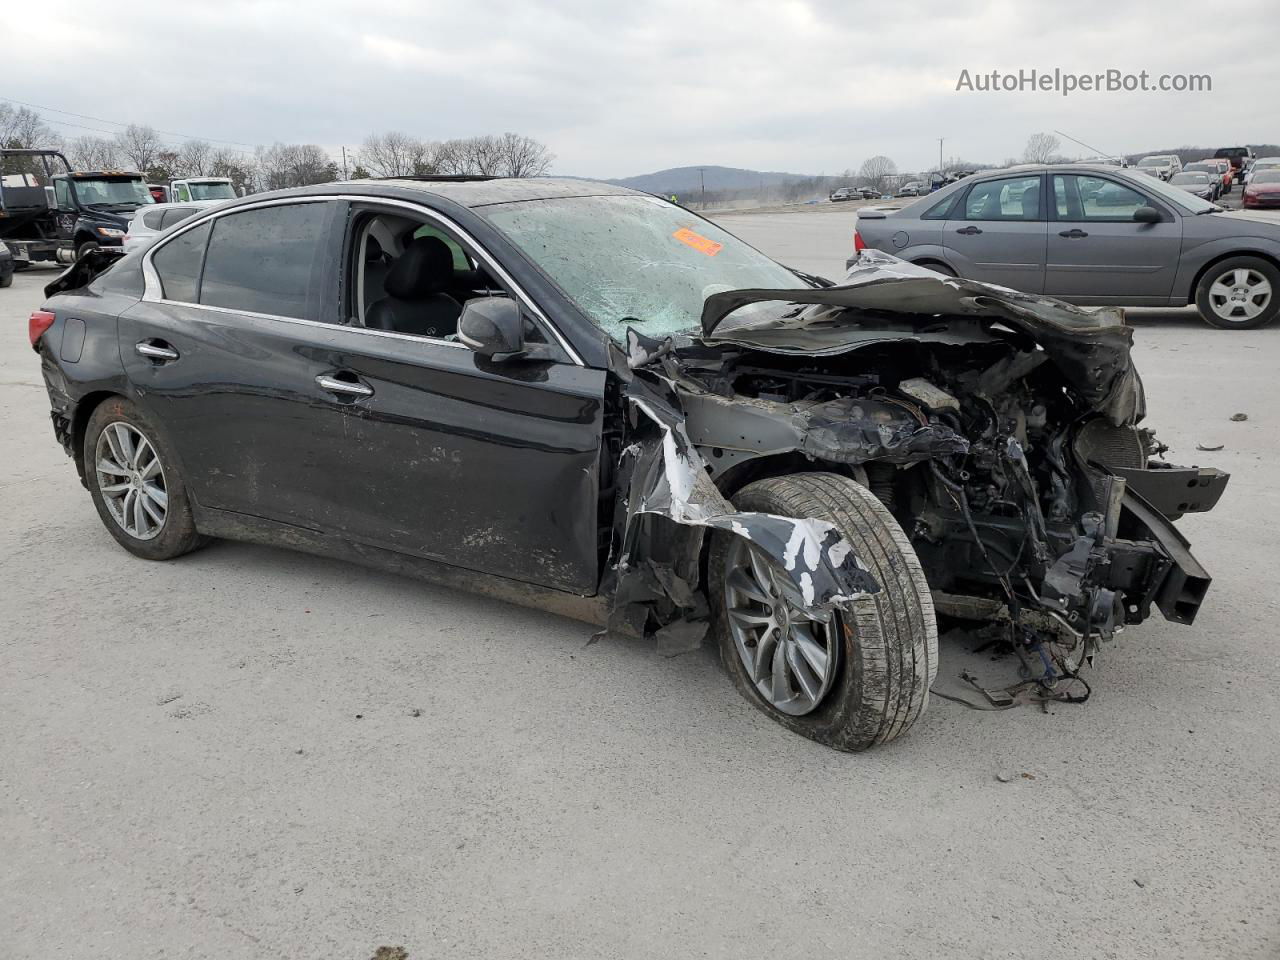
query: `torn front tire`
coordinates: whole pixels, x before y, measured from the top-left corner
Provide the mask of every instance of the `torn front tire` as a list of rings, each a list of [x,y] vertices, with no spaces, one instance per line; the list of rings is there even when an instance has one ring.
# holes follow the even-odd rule
[[[807,617],[794,601],[788,579],[746,540],[720,531],[713,535],[709,563],[713,631],[725,666],[744,697],[788,728],[839,750],[858,751],[893,739],[908,730],[925,710],[937,663],[937,630],[930,591],[918,559],[900,525],[872,493],[849,478],[830,472],[768,478],[748,485],[731,499],[740,510],[824,520],[838,529],[881,586],[879,591],[842,604],[827,623]]]

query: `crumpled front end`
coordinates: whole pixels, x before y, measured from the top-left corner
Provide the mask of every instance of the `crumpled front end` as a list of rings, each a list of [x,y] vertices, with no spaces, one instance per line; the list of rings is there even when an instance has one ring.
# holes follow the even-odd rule
[[[616,612],[644,610],[650,624],[666,629],[702,612],[694,535],[669,554],[641,518],[660,515],[680,526],[733,528],[736,522],[724,494],[762,476],[819,469],[841,472],[870,488],[906,530],[926,572],[939,614],[998,625],[1046,688],[1071,675],[1124,625],[1142,622],[1154,607],[1175,622],[1191,623],[1211,581],[1171,522],[1183,513],[1211,509],[1226,485],[1227,475],[1209,468],[1173,466],[1162,459],[1165,449],[1142,424],[1146,411],[1141,381],[1130,360],[1131,331],[1118,310],[1084,310],[1042,297],[946,277],[878,253],[859,262],[844,284],[803,290],[738,290],[708,297],[700,339],[653,341],[633,333],[627,363],[634,417],[657,425],[654,441],[633,443],[617,540],[621,544]],[[836,532],[806,529],[806,543],[821,544],[811,576],[816,608],[831,609],[853,590],[875,590],[853,564],[842,571],[834,559],[850,559]],[[763,301],[779,301],[781,315],[773,322],[734,326],[733,311]],[[788,529],[775,518],[769,527],[770,551],[783,556]],[[660,406],[636,385],[661,396]]]

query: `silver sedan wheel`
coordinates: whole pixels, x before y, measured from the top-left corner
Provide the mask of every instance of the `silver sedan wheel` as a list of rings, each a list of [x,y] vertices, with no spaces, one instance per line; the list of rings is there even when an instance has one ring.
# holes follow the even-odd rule
[[[1270,303],[1273,293],[1271,285],[1267,278],[1257,271],[1249,268],[1237,268],[1223,272],[1209,288],[1209,306],[1219,318],[1228,321],[1247,321],[1255,318],[1263,312]]]
[[[128,422],[118,421],[107,425],[100,434],[96,445],[94,465],[98,487],[108,511],[117,524],[129,535],[140,540],[149,540],[158,536],[164,526],[168,504],[165,474],[154,445],[141,431]]]
[[[736,536],[727,551],[724,582],[724,601],[728,627],[744,667],[760,695],[778,711],[793,716],[808,714],[819,706],[830,689],[837,671],[839,654],[838,633],[835,617],[826,623],[809,618],[800,607],[799,598],[783,573],[746,540]]]

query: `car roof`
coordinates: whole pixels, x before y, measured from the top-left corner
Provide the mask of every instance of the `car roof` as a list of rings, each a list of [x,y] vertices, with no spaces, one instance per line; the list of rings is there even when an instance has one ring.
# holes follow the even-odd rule
[[[466,207],[474,207],[521,201],[604,195],[634,195],[640,192],[604,182],[574,178],[541,177],[531,178],[458,179],[400,178],[345,182],[343,188],[359,185],[391,187],[396,189],[430,194],[445,198]]]

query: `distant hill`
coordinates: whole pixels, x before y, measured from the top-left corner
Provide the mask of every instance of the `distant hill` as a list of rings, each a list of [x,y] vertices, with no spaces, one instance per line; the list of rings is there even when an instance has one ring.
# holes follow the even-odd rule
[[[708,193],[721,191],[748,190],[781,186],[810,180],[812,176],[780,172],[764,172],[747,169],[708,165],[703,167],[689,166],[668,169],[646,174],[605,181],[618,185],[658,195],[672,194],[690,196],[701,191],[705,182],[705,189]]]

